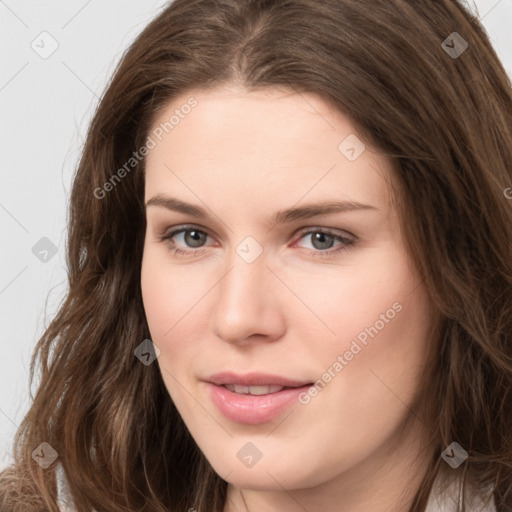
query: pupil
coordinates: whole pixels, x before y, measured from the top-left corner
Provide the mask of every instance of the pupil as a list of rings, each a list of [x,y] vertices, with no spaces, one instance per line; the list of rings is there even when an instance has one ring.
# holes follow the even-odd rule
[[[201,242],[201,237],[204,234],[196,230],[190,230],[187,232],[192,234],[191,238],[193,242],[194,243],[188,244],[196,247],[201,245],[199,244],[195,245],[196,242]],[[199,239],[197,238],[198,236],[199,238]],[[195,233],[195,237],[194,235]]]
[[[315,248],[323,249],[330,248],[332,244],[332,236],[324,233],[315,233],[313,240],[313,245],[315,245],[315,242],[320,242],[321,246],[322,247],[317,247]],[[322,246],[322,244],[326,244],[325,240],[326,236],[331,243],[327,243],[327,246]]]

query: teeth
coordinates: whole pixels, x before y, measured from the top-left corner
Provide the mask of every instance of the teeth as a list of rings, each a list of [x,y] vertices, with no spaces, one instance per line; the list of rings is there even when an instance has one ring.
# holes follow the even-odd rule
[[[226,384],[225,387],[229,390],[233,392],[241,394],[260,395],[270,394],[275,393],[285,388],[277,385],[263,386],[249,386],[234,384]]]

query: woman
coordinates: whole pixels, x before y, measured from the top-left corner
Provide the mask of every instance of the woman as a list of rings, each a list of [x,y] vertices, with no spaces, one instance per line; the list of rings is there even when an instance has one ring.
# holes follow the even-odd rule
[[[69,234],[69,294],[33,354],[43,370],[40,386],[16,439],[16,462],[1,475],[2,510],[197,511],[407,510],[412,511],[512,510],[512,212],[509,193],[512,182],[512,98],[510,82],[479,22],[456,0],[425,2],[393,0],[282,0],[176,0],[147,27],[124,56],[95,114],[73,185]]]

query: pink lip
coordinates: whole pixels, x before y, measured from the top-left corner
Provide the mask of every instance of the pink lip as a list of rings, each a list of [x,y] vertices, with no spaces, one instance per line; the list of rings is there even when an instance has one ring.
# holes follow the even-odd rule
[[[298,381],[275,375],[256,372],[248,373],[244,375],[240,375],[230,372],[221,372],[204,379],[207,382],[218,385],[229,384],[237,384],[249,386],[268,385],[279,385],[285,387],[296,388],[312,383],[307,381]]]
[[[231,373],[222,373],[209,377],[207,384],[211,399],[225,417],[234,422],[254,425],[268,422],[280,414],[297,401],[299,395],[310,387],[312,383],[306,384],[288,379],[265,374],[247,374],[241,377]],[[278,392],[264,395],[252,395],[235,393],[222,386],[222,384],[261,385],[279,385],[288,387]]]

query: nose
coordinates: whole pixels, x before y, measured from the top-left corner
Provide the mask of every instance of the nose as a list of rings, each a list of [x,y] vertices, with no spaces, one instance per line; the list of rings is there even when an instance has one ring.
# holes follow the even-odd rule
[[[263,252],[255,261],[248,263],[238,256],[235,252],[230,260],[228,270],[216,288],[217,301],[212,313],[211,324],[212,331],[217,337],[230,344],[250,343],[256,339],[271,341],[278,339],[284,334],[285,322],[282,304],[283,285],[273,272],[267,267],[267,262]]]

